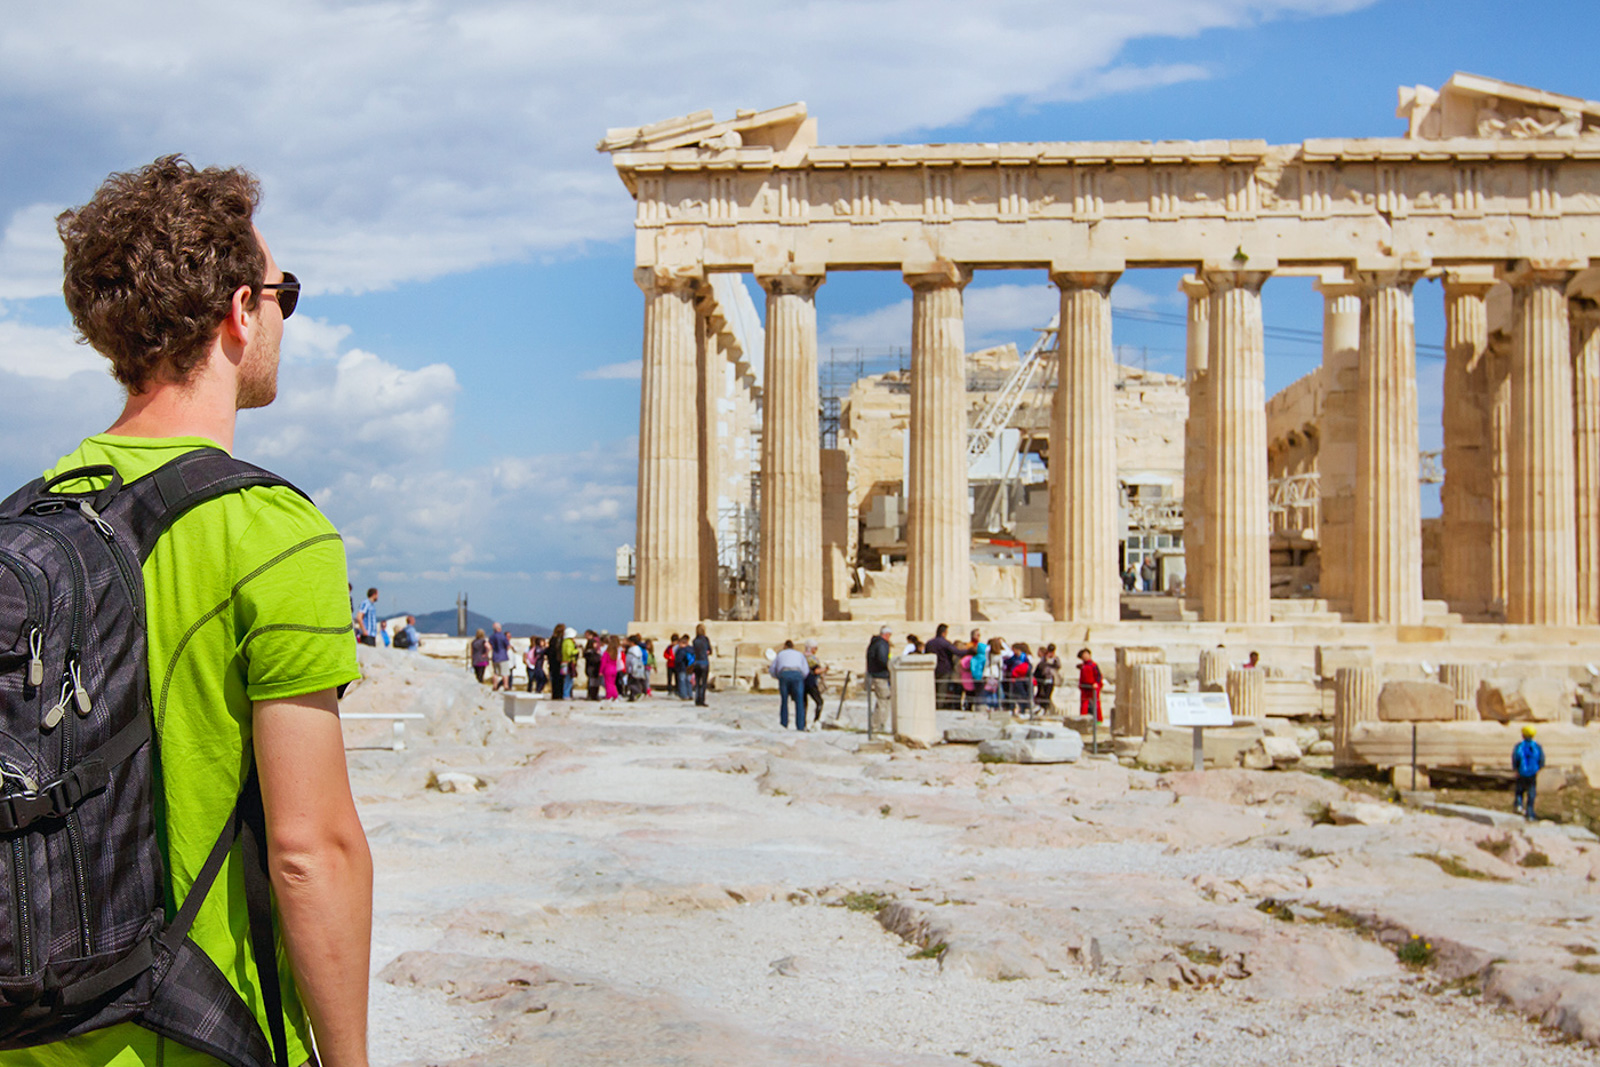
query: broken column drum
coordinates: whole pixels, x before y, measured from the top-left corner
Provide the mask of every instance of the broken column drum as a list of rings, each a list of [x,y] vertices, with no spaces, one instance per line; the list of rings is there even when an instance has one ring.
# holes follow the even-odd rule
[[[1265,692],[1265,671],[1259,668],[1235,668],[1228,671],[1226,689],[1233,715],[1237,718],[1261,718],[1267,715]]]
[[[1199,655],[1198,680],[1201,692],[1220,692],[1224,691],[1230,664],[1225,649],[1203,649]]]
[[[1453,690],[1456,713],[1457,721],[1476,721],[1480,718],[1477,709],[1477,694],[1480,681],[1480,672],[1477,664],[1441,664],[1439,668],[1439,681]]]
[[[1143,726],[1136,730],[1123,724],[1130,714],[1127,704],[1128,699],[1125,681],[1134,666],[1142,664],[1165,664],[1165,650],[1155,646],[1117,646],[1114,655],[1115,674],[1114,678],[1115,686],[1112,721],[1118,733],[1128,732],[1142,734]]]
[[[1125,736],[1142,737],[1151,726],[1167,724],[1166,699],[1171,690],[1171,666],[1164,663],[1140,663],[1128,665],[1126,675],[1118,674],[1118,711],[1116,717],[1117,733]]]
[[[1334,731],[1335,760],[1337,765],[1350,765],[1356,762],[1350,740],[1355,726],[1362,722],[1378,721],[1377,701],[1379,689],[1374,671],[1369,668],[1339,668],[1335,675],[1335,708]]]

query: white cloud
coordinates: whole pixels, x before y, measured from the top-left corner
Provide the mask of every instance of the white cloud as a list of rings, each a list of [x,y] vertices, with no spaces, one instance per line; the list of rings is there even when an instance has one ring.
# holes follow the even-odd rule
[[[290,360],[319,360],[334,359],[353,329],[347,325],[330,323],[326,320],[307,316],[295,316],[285,327],[281,348],[283,358]]]
[[[70,328],[33,326],[6,318],[0,318],[0,370],[23,377],[56,380],[63,380],[81,373],[97,374],[108,379],[109,362],[92,348],[76,343],[74,333]]]
[[[628,196],[593,145],[607,127],[651,122],[710,106],[721,114],[805,98],[826,140],[845,143],[909,135],[1006,104],[1082,99],[1205,77],[1207,69],[1188,64],[1141,66],[1118,62],[1123,47],[1140,37],[1179,37],[1291,15],[1336,13],[1364,6],[1371,0],[994,0],[802,0],[782,5],[693,0],[653,8],[622,0],[583,4],[497,0],[326,3],[281,0],[266,21],[249,7],[157,0],[134,5],[68,0],[51,4],[12,5],[0,43],[0,138],[7,146],[9,193],[0,192],[0,216],[9,219],[0,252],[0,297],[51,292],[58,258],[47,223],[61,202],[80,203],[111,164],[130,165],[179,149],[201,162],[244,163],[259,172],[267,191],[261,220],[281,261],[305,278],[309,290],[365,290],[625,236],[631,224]]]
[[[33,203],[13,212],[0,239],[0,300],[26,299],[61,293],[62,248],[53,219],[64,209],[60,204]]]
[[[598,366],[584,372],[579,377],[589,380],[626,380],[639,381],[642,375],[642,360],[632,360]]]

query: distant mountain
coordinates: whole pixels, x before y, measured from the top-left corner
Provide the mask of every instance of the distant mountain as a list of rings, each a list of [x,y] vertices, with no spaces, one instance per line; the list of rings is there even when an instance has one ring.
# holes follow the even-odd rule
[[[418,631],[425,633],[441,633],[452,635],[456,634],[457,612],[453,608],[416,615]],[[523,638],[533,636],[548,637],[552,631],[549,627],[526,623],[508,622],[501,620],[502,627],[510,636]],[[478,612],[469,610],[467,614],[467,636],[471,636],[479,627],[489,632],[495,620]]]

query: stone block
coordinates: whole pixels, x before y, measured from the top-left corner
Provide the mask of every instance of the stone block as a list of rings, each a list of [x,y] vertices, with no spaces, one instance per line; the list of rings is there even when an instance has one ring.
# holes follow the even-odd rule
[[[1316,672],[1319,678],[1330,681],[1336,679],[1338,669],[1349,668],[1372,669],[1374,665],[1373,649],[1366,647],[1336,646],[1317,646],[1315,660]]]
[[[1582,755],[1581,767],[1589,786],[1595,789],[1600,789],[1600,744]]]
[[[1031,764],[1041,764],[1075,762],[1083,756],[1083,741],[1075,732],[1066,735],[1023,740],[1006,739],[985,741],[979,744],[978,756],[981,761]]]
[[[1138,762],[1148,767],[1189,769],[1193,764],[1192,729],[1155,723],[1147,730],[1145,742],[1139,749]],[[1242,755],[1266,735],[1260,725],[1254,722],[1230,727],[1206,728],[1203,732],[1203,757],[1209,767],[1237,767]]]
[[[1520,738],[1518,726],[1495,722],[1432,722],[1418,724],[1371,722],[1356,723],[1350,737],[1351,762],[1385,768],[1411,764],[1412,729],[1416,729],[1418,765],[1424,767],[1479,768],[1509,771],[1511,751]],[[1580,727],[1568,724],[1552,723],[1540,726],[1537,738],[1545,750],[1547,766],[1576,768],[1593,752],[1600,748],[1600,726]]]
[[[1383,685],[1378,695],[1378,717],[1380,721],[1395,722],[1455,721],[1456,715],[1454,691],[1450,686],[1436,682],[1422,681],[1392,681]]]
[[[1479,687],[1477,697],[1478,712],[1482,719],[1501,723],[1529,721],[1562,722],[1569,721],[1573,704],[1573,694],[1568,683],[1553,679],[1527,678],[1484,680]]]
[[[949,727],[944,732],[944,740],[948,743],[975,744],[1000,738],[1004,732],[1001,727],[984,722]]]

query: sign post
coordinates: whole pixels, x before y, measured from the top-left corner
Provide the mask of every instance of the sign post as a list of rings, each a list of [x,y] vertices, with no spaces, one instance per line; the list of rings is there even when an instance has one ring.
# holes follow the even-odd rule
[[[1169,723],[1174,726],[1193,728],[1193,769],[1200,772],[1204,770],[1203,731],[1204,727],[1231,726],[1233,719],[1229,697],[1224,693],[1172,693],[1167,695],[1167,714]]]

